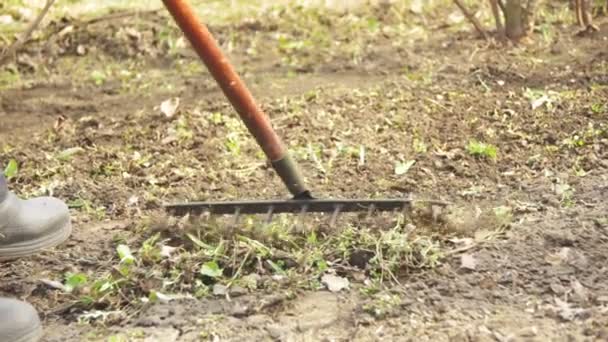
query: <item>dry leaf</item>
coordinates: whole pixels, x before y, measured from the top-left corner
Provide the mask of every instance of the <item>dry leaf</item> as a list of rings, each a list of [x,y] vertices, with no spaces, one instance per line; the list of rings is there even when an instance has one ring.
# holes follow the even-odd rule
[[[161,249],[160,254],[162,257],[170,258],[171,257],[173,252],[178,249],[175,247],[168,246],[166,245],[162,245]]]
[[[477,265],[477,260],[470,254],[463,254],[461,257],[461,268],[467,269],[470,270],[475,270]]]
[[[46,279],[41,279],[40,281],[44,284],[52,288],[57,289],[62,291],[66,291],[66,287],[60,282],[52,280]]]
[[[338,292],[349,287],[349,283],[348,279],[330,274],[326,274],[322,277],[321,281],[328,289],[329,291],[334,292]]]
[[[413,0],[410,4],[410,11],[415,14],[420,14],[423,12],[424,6],[424,2],[421,0]]]
[[[175,114],[176,113],[179,106],[180,102],[179,98],[173,98],[165,100],[161,103],[160,108],[161,113],[162,113],[168,118],[172,118]]]
[[[550,98],[545,94],[543,94],[540,98],[536,99],[531,102],[531,107],[533,110],[538,108],[545,104],[546,103],[550,102]]]
[[[577,301],[582,303],[587,302],[588,298],[588,293],[586,289],[577,279],[573,279],[571,282],[571,286],[573,290],[574,294],[573,298]]]
[[[574,319],[578,316],[585,312],[585,310],[580,308],[574,308],[568,303],[556,297],[554,298],[556,306],[555,309],[557,314],[563,319],[567,321],[570,321]]]
[[[474,241],[472,238],[455,238],[457,237],[447,240],[449,241],[456,245],[460,245],[460,247],[467,247],[473,245]]]

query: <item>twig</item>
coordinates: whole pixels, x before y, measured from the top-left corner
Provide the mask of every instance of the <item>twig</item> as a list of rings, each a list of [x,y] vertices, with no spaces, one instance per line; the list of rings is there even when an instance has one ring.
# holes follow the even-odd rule
[[[28,27],[24,33],[12,44],[0,58],[0,65],[4,64],[10,57],[14,56],[16,52],[24,43],[28,41],[30,37],[39,25],[55,1],[56,0],[47,0],[45,6],[32,23]]]
[[[152,10],[144,10],[146,11],[138,10],[130,11],[114,13],[107,14],[102,16],[90,19],[82,22],[81,24],[85,25],[89,25],[101,22],[110,20],[119,19],[132,16],[138,16],[146,14],[154,14],[159,12],[163,9],[156,9]]]
[[[474,242],[470,244],[462,247],[461,247],[450,250],[444,253],[444,257],[447,257],[467,251],[480,245],[480,243]]]
[[[505,32],[504,27],[502,22],[503,18],[501,14],[501,10],[503,14],[504,12],[499,5],[501,2],[497,0],[490,0],[491,8],[495,21],[496,28],[497,32],[501,37],[504,36]]]
[[[464,5],[461,0],[453,0],[454,2],[459,8],[468,20],[472,23],[476,30],[484,39],[488,39],[488,35],[479,22],[468,10]]]

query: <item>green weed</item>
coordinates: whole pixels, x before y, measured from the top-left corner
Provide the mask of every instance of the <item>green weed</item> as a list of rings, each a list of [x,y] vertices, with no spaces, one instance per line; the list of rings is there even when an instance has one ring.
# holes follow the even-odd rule
[[[469,154],[473,156],[486,158],[494,160],[497,159],[497,155],[498,151],[497,147],[491,144],[484,143],[473,139],[468,142],[466,149]]]
[[[19,169],[18,164],[15,159],[11,159],[4,169],[4,176],[9,180],[17,176]]]

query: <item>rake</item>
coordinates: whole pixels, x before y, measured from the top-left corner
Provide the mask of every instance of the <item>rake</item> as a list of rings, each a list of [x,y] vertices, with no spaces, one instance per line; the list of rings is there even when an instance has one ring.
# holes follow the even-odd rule
[[[381,212],[392,211],[405,211],[411,208],[414,200],[410,198],[376,199],[315,199],[305,183],[300,169],[273,128],[268,117],[257,104],[252,95],[222,52],[208,29],[196,16],[194,10],[186,0],[163,0],[164,4],[192,46],[240,117],[263,151],[280,178],[293,198],[285,200],[256,200],[216,202],[195,202],[164,205],[170,215],[180,216],[188,214],[197,215],[206,213],[215,214],[233,214],[237,217],[242,214],[266,214],[269,222],[274,214],[285,213],[331,213],[333,223],[339,214],[345,212],[368,212],[368,216],[377,211]],[[417,200],[428,204],[445,206],[446,202],[427,200]]]

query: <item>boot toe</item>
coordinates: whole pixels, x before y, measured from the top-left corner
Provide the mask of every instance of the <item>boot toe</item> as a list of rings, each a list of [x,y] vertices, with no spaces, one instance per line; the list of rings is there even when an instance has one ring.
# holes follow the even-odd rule
[[[0,240],[0,260],[16,258],[30,255],[55,246],[65,241],[71,233],[70,213],[66,204],[58,199],[50,197],[41,197],[28,200],[21,200],[10,193],[4,204],[3,211],[0,211],[0,218],[4,217],[8,218],[3,227],[0,223],[0,233],[4,238]]]
[[[37,341],[41,331],[41,323],[37,312],[30,304],[13,299],[4,298],[0,298],[0,341],[16,341],[20,342],[31,341]]]
[[[69,209],[65,203],[57,198],[49,197],[41,197],[25,201],[24,206],[24,212],[33,213],[32,215],[28,215],[32,225],[38,227],[38,231],[40,235],[52,234],[63,229],[70,219],[70,214]]]

